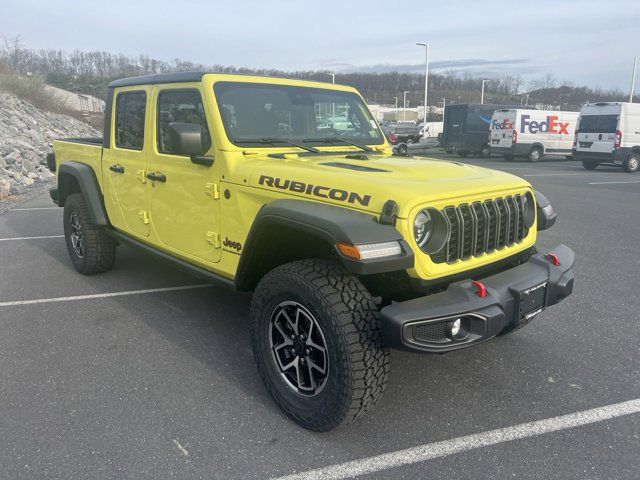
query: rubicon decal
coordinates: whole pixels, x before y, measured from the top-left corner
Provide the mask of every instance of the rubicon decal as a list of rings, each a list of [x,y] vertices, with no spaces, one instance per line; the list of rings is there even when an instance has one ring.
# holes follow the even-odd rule
[[[353,204],[357,203],[363,206],[368,206],[371,200],[371,195],[361,194],[327,186],[315,185],[293,180],[261,175],[259,181],[259,185],[265,185],[269,187],[281,189],[313,196],[321,198],[328,198],[334,200],[341,201]]]
[[[532,134],[538,133],[542,133],[569,134],[568,130],[569,122],[558,122],[558,115],[548,116],[547,117],[546,121],[530,121],[530,115],[521,115],[521,124],[520,133],[525,133],[525,130]]]

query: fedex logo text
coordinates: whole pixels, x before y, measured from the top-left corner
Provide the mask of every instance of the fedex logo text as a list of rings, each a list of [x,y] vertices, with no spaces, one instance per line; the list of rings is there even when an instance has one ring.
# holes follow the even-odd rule
[[[500,130],[501,129],[510,130],[514,128],[514,126],[510,121],[510,120],[506,118],[501,121],[500,123],[498,120],[493,120],[492,125],[492,129],[496,129]]]
[[[541,133],[569,134],[568,130],[569,122],[558,122],[558,116],[547,116],[546,121],[539,122],[537,121],[530,121],[530,115],[521,115],[521,133],[524,133],[526,128],[530,134]]]

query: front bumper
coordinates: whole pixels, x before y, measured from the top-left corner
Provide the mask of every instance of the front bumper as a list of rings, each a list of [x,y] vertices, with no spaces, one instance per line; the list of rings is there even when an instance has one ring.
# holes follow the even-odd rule
[[[525,263],[489,277],[482,278],[481,283],[486,289],[486,297],[478,296],[478,286],[473,284],[471,279],[451,284],[446,291],[408,301],[393,303],[381,310],[381,327],[385,343],[393,348],[417,352],[437,353],[450,351],[475,345],[495,336],[511,323],[526,323],[538,314],[538,309],[528,313],[525,305],[519,305],[522,292],[542,285],[546,286],[543,308],[554,305],[572,293],[574,276],[572,271],[575,253],[564,244],[552,249],[552,254],[535,254]],[[448,334],[448,326],[459,317],[462,323],[463,336],[451,338]],[[554,265],[553,255],[557,261]]]

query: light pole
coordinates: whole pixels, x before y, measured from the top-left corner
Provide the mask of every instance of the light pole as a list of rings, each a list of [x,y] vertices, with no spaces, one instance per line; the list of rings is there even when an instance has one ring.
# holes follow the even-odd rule
[[[637,65],[639,57],[635,56],[637,57],[634,57],[634,62],[632,78],[630,94],[629,101],[631,103],[633,102],[633,98],[635,85],[636,73]]]
[[[425,78],[424,101],[424,122],[428,121],[427,120],[427,116],[428,102],[427,104],[428,96],[428,79],[429,57],[429,43],[417,43],[416,45],[425,47],[426,54],[425,61]]]
[[[328,76],[329,74],[332,78],[332,83],[335,84],[335,73],[326,72]],[[336,103],[332,102],[332,120],[335,116],[335,104]]]
[[[489,79],[484,79],[483,81],[482,79],[481,97],[481,104],[485,103],[484,102],[484,97],[485,83],[489,82],[491,80]]]
[[[444,117],[444,113],[446,106],[446,99],[444,98],[440,99],[442,100],[443,108],[442,106],[443,111],[443,115]]]
[[[406,110],[407,104],[406,95],[411,91],[403,91],[403,122],[406,122]]]
[[[398,97],[393,97],[395,100],[395,120],[397,123],[398,119]]]

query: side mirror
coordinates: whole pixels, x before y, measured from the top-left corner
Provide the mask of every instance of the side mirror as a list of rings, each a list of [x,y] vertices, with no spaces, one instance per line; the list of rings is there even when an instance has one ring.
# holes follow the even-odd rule
[[[168,125],[168,131],[171,144],[171,153],[179,155],[193,156],[204,155],[204,151],[202,126],[192,123],[183,123],[173,122]]]

